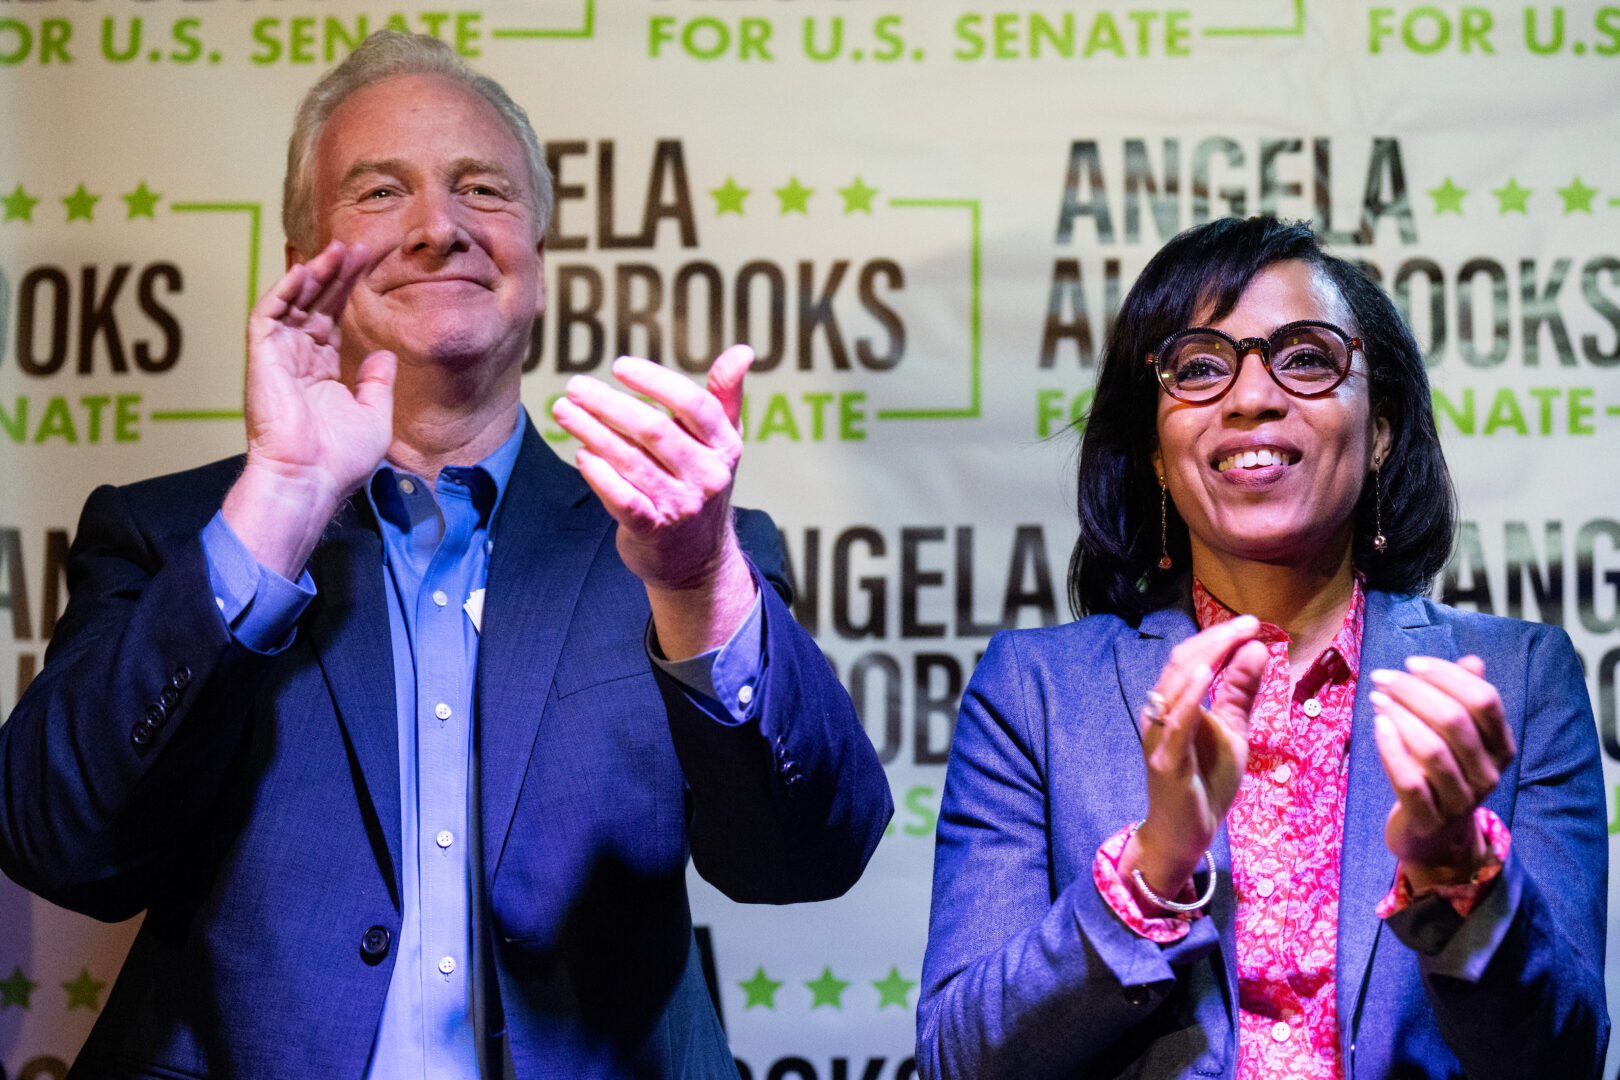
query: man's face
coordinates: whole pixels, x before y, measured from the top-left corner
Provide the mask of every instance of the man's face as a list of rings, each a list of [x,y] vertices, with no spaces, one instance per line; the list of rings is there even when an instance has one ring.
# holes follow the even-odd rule
[[[395,351],[404,366],[423,364],[445,367],[517,364],[525,353],[533,320],[544,308],[542,265],[523,150],[493,108],[475,93],[436,75],[407,75],[384,80],[352,94],[331,114],[316,151],[316,193],[321,241],[363,242],[370,256],[354,290],[342,320],[344,365],[351,371],[365,355],[380,348]]]

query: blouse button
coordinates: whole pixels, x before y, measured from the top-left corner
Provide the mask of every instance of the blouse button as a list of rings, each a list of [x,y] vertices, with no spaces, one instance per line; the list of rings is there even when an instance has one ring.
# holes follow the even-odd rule
[[[1270,897],[1274,892],[1276,887],[1274,881],[1270,879],[1262,879],[1256,883],[1255,890],[1258,895],[1262,898]]]
[[[1285,763],[1276,767],[1272,772],[1271,777],[1276,784],[1287,784],[1291,777],[1291,769],[1289,765]]]
[[[1303,704],[1303,711],[1309,717],[1314,719],[1319,716],[1322,710],[1322,705],[1318,699],[1313,697],[1306,700]]]
[[[1284,1021],[1278,1021],[1272,1026],[1271,1035],[1274,1041],[1281,1043],[1287,1041],[1291,1035],[1291,1029],[1288,1023]]]

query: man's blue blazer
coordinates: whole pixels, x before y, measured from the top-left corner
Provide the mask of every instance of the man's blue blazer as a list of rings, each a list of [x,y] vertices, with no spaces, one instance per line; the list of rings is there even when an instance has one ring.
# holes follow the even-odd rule
[[[71,598],[43,667],[0,732],[0,869],[49,901],[108,920],[146,914],[126,964],[73,1071],[77,1077],[362,1077],[389,982],[402,895],[397,721],[380,541],[363,496],[351,499],[330,527],[309,566],[319,592],[284,650],[265,656],[234,642],[214,606],[199,535],[240,468],[239,460],[92,494],[83,513],[69,568]],[[889,818],[890,792],[872,747],[836,677],[771,586],[764,587],[765,656],[754,712],[741,724],[707,712],[645,656],[646,592],[617,556],[613,522],[583,482],[529,427],[495,526],[475,692],[481,844],[476,851],[488,905],[486,970],[501,1011],[490,1020],[490,1054],[511,1057],[519,1077],[736,1076],[696,959],[684,877],[689,854],[702,875],[735,900],[778,903],[836,896],[855,882]],[[739,535],[767,581],[781,582],[781,543],[765,515],[739,513]]]
[[[1584,680],[1567,635],[1555,628],[1457,611],[1422,599],[1370,591],[1349,750],[1336,957],[1341,1058],[1346,1078],[1585,1078],[1599,1075],[1609,1032],[1603,985],[1608,839],[1596,733]],[[1002,633],[993,640],[964,697],[942,800],[929,937],[918,1020],[918,1072],[929,1078],[1234,1078],[1237,1064],[1237,980],[1230,847],[1223,827],[1213,849],[1220,882],[1207,915],[1179,942],[1163,947],[1134,934],[1113,915],[1093,884],[1090,867],[1102,841],[1147,811],[1143,755],[1136,720],[1174,645],[1197,629],[1187,613],[1163,609],[1133,628],[1114,616],[1097,616],[1056,628]],[[1421,654],[1452,659],[1471,653],[1483,657],[1518,743],[1518,755],[1486,803],[1511,827],[1512,847],[1502,874],[1466,922],[1439,899],[1422,900],[1382,924],[1373,909],[1393,883],[1396,864],[1382,837],[1394,796],[1374,743],[1367,673]]]

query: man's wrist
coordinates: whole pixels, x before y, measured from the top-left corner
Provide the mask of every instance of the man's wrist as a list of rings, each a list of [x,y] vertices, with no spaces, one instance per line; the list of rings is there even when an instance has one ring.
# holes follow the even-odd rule
[[[646,587],[660,650],[668,660],[683,660],[718,647],[729,639],[750,613],[757,593],[753,575],[734,535],[728,533],[723,550],[712,574],[691,586],[673,588],[647,583]]]
[[[227,494],[221,511],[226,521],[257,562],[291,580],[297,580],[342,497],[325,480],[313,475],[298,475],[250,461]]]

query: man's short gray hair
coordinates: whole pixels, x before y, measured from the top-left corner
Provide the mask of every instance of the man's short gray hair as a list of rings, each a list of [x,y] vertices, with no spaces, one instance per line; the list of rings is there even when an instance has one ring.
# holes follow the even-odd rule
[[[317,252],[319,225],[315,188],[316,149],[326,122],[344,100],[366,87],[396,76],[429,74],[440,76],[479,95],[492,106],[524,151],[537,240],[545,235],[553,205],[553,187],[542,149],[526,113],[495,80],[474,71],[459,58],[448,44],[430,36],[381,29],[367,37],[347,59],[320,79],[306,94],[299,107],[289,144],[283,196],[282,221],[286,240],[307,258]]]

